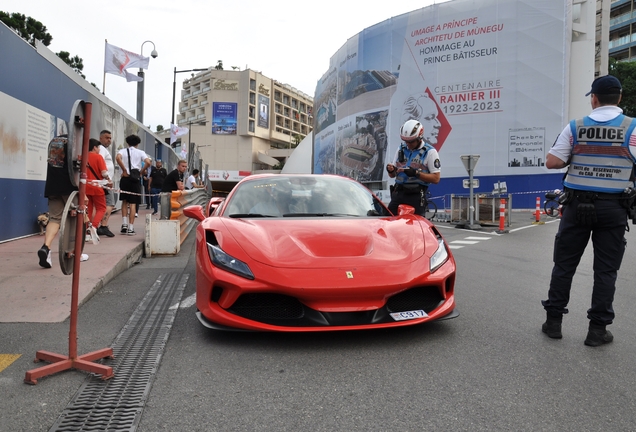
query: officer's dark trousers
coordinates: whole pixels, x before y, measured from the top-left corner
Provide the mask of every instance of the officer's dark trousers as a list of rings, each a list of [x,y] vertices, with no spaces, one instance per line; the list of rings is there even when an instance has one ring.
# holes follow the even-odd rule
[[[617,276],[624,254],[626,241],[624,236],[627,222],[627,210],[623,208],[618,200],[595,200],[595,206],[597,221],[588,226],[577,223],[577,207],[579,202],[576,198],[564,207],[562,219],[555,240],[553,259],[554,263],[547,300],[541,302],[546,310],[551,316],[568,313],[567,309],[573,277],[591,235],[594,252],[593,270],[594,278],[591,307],[588,311],[588,319],[600,324],[611,324],[614,318],[613,301]]]
[[[391,196],[391,200],[388,206],[388,208],[393,215],[397,215],[398,207],[401,204],[405,204],[414,207],[416,214],[424,216],[425,210],[425,206],[422,205],[422,196],[419,190],[414,192],[396,187]],[[427,188],[422,188],[425,195]]]

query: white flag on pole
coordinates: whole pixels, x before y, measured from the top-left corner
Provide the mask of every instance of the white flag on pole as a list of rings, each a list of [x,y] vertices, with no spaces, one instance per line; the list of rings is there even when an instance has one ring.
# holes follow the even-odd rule
[[[149,58],[131,52],[107,43],[106,41],[105,48],[105,53],[104,72],[114,74],[126,78],[128,82],[133,81],[142,81],[143,79],[135,74],[128,72],[126,69],[138,67],[144,69],[148,69],[149,63]]]
[[[187,127],[180,127],[174,124],[171,124],[170,131],[170,144],[174,143],[178,137],[188,134],[189,130]]]

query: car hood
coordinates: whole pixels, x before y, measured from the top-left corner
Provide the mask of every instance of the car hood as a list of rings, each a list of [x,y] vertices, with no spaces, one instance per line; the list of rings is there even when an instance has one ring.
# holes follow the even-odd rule
[[[237,219],[223,218],[223,222],[228,232],[249,258],[266,265],[282,268],[332,268],[336,266],[364,266],[387,265],[399,263],[403,264],[419,258],[425,253],[425,243],[422,222],[416,217],[407,216],[403,217],[361,219],[355,218],[333,218]]]

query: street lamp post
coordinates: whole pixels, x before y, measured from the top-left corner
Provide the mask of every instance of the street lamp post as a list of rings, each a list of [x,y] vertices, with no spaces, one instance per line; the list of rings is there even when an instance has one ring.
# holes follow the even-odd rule
[[[137,84],[137,115],[136,117],[139,122],[143,124],[144,102],[144,78],[145,74],[141,67],[138,72],[138,77],[142,78]],[[141,46],[141,56],[143,56],[143,47],[145,43],[150,43],[153,45],[153,49],[151,53],[151,57],[154,58],[158,57],[158,54],[152,41],[144,41]]]
[[[196,125],[198,126],[207,124],[207,120],[200,120],[198,121],[192,121],[188,122],[189,131],[188,132],[188,151],[187,156],[188,162],[188,166],[190,169],[194,162],[194,144],[191,140],[192,130],[192,126]],[[183,149],[183,143],[182,146]]]
[[[178,73],[193,72],[206,71],[209,69],[207,68],[201,69],[200,67],[199,69],[183,70],[177,71],[175,66],[174,70],[173,79],[173,88],[172,109],[172,114],[171,121],[172,119],[172,124],[175,124],[175,107],[176,87],[176,74]]]

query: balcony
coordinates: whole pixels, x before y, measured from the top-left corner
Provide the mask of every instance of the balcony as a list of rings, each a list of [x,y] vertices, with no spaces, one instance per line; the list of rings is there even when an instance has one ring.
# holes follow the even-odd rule
[[[611,17],[609,21],[610,27],[610,29],[615,26],[625,23],[631,20],[636,16],[634,12],[629,12],[612,18]]]
[[[632,42],[636,39],[636,37],[633,33],[632,35],[628,35],[620,38],[609,41],[608,48],[611,49],[619,47],[628,44]]]

